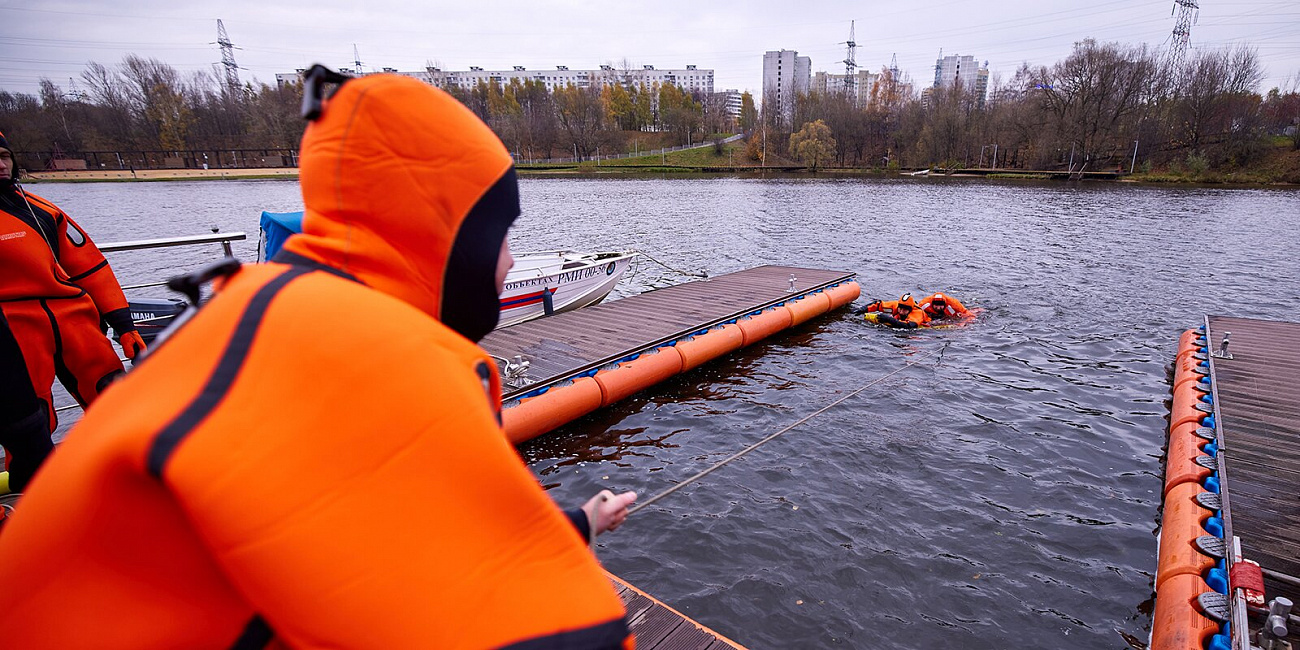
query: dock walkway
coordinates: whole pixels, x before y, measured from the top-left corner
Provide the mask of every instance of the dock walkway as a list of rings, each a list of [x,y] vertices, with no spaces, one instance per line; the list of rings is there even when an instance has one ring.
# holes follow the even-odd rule
[[[638,650],[745,650],[742,646],[667,606],[648,594],[614,576],[610,575],[626,609],[629,628],[635,637]]]
[[[1270,597],[1282,595],[1300,603],[1300,388],[1300,324],[1218,316],[1208,317],[1207,343],[1212,351],[1218,352],[1224,334],[1230,331],[1229,358],[1211,358],[1223,442],[1225,538],[1240,537],[1243,557],[1258,562],[1265,571],[1265,587]]]
[[[511,359],[517,355],[531,363],[522,381],[503,382],[503,397],[506,401],[592,370],[653,347],[853,278],[854,273],[783,266],[764,266],[646,292],[642,294],[526,322],[492,332],[479,344],[496,358]]]

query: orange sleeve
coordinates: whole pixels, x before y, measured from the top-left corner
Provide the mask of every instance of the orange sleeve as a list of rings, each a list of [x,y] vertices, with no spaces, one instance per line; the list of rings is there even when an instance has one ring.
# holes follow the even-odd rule
[[[59,261],[71,280],[83,288],[91,297],[101,315],[127,308],[128,302],[109,264],[92,240],[80,226],[62,211],[58,213],[61,223],[58,227],[64,231],[59,246]]]
[[[129,315],[128,302],[111,268],[101,252],[86,232],[59,207],[42,197],[27,192],[26,198],[53,216],[56,222],[57,262],[70,280],[89,294],[101,316],[106,318],[119,334],[126,329],[134,329]]]
[[[163,476],[232,583],[281,640],[294,647],[492,647],[558,635],[600,635],[617,645],[627,636],[621,602],[592,555],[505,438],[490,402],[492,384],[478,373],[479,365],[494,368],[484,353],[412,308],[389,298],[360,300],[336,278],[304,278],[276,298],[229,393],[177,448]],[[346,313],[367,313],[366,323],[348,322]]]
[[[945,297],[947,304],[951,305],[958,314],[966,314],[970,312],[960,301],[955,298],[950,296]]]

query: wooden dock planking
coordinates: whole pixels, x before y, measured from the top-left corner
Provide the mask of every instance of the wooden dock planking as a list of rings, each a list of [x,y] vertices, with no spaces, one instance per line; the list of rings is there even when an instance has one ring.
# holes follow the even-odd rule
[[[628,625],[635,638],[638,650],[744,650],[743,647],[687,617],[613,575],[609,575],[625,607]]]
[[[494,331],[479,344],[494,356],[510,359],[519,354],[530,362],[528,385],[504,390],[507,399],[535,388],[619,359],[648,346],[682,337],[690,333],[828,285],[851,279],[854,273],[781,266],[764,266],[655,290],[638,295],[522,323]],[[791,275],[795,278],[794,292],[789,291]]]
[[[1230,533],[1241,539],[1243,556],[1274,572],[1300,578],[1300,390],[1300,324],[1218,316],[1210,316],[1207,342],[1211,350],[1218,350],[1224,332],[1231,332],[1229,350],[1233,359],[1216,358],[1212,360],[1224,446],[1224,490],[1228,504],[1224,515]],[[1300,597],[1300,587],[1266,577],[1269,596],[1284,595],[1294,600]]]

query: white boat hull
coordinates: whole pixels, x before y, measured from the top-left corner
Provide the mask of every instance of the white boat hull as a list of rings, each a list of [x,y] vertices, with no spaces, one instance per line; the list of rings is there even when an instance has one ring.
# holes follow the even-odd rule
[[[603,253],[581,254],[564,251],[520,255],[516,267],[508,277],[500,302],[501,308],[498,329],[550,314],[564,312],[598,303],[611,292],[628,268],[635,253]]]

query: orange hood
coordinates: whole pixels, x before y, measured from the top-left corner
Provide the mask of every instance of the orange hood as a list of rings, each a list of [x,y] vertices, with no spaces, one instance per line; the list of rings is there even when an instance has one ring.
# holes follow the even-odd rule
[[[518,191],[510,155],[497,137],[479,118],[447,93],[410,78],[393,75],[374,75],[345,82],[326,103],[319,119],[307,127],[301,146],[300,173],[305,209],[302,233],[290,238],[284,249],[350,274],[368,286],[409,303],[475,341],[495,327],[499,308],[494,273],[501,244],[519,211]]]

